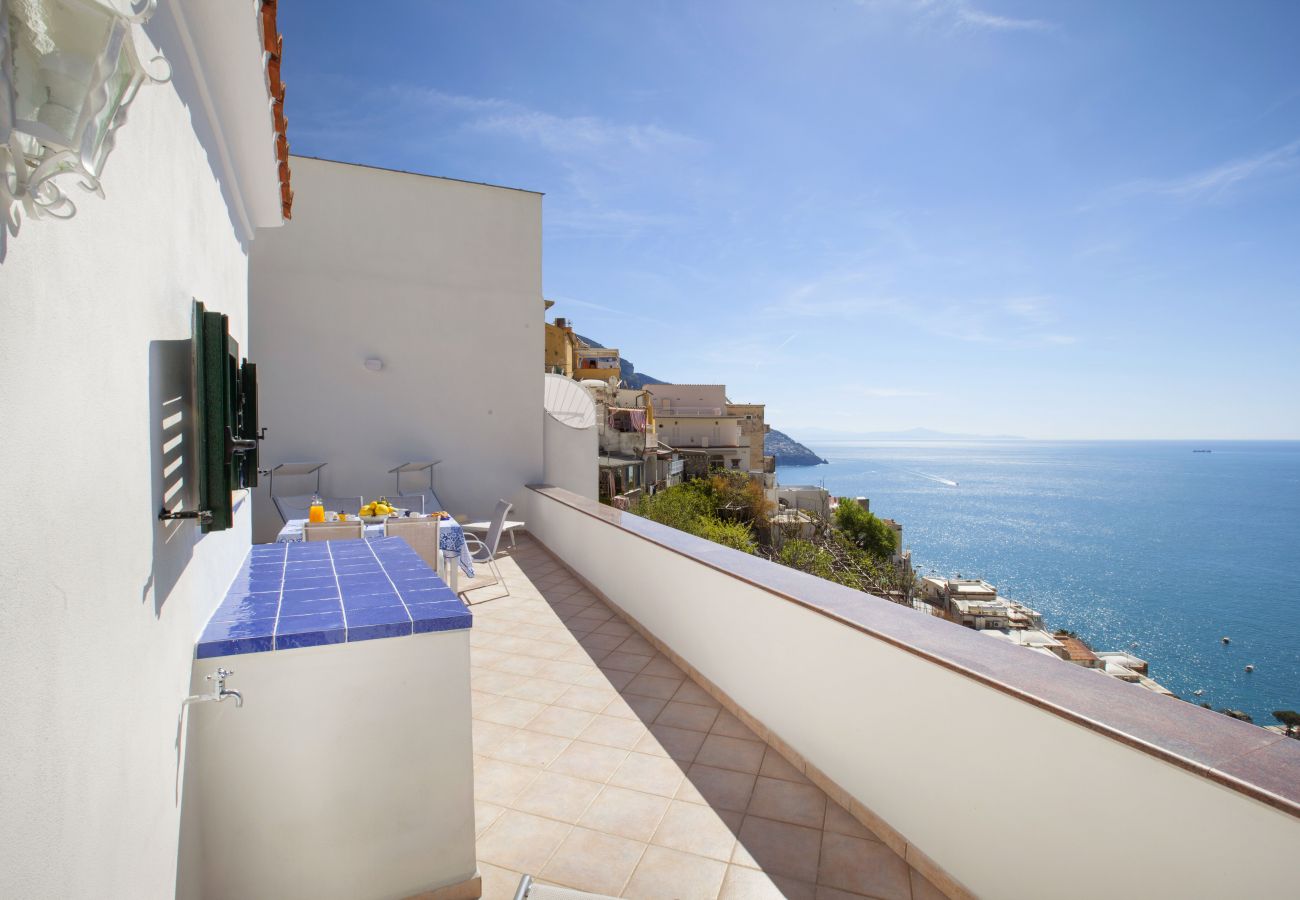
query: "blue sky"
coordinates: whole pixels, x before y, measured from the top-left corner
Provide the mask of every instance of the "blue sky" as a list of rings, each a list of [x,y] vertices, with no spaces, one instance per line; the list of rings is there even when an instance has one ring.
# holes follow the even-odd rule
[[[951,431],[1087,438],[1300,438],[1300,2],[1023,2],[1019,0],[822,0],[683,2],[429,0],[368,6],[315,1],[280,4],[293,152],[545,191],[544,292],[582,333],[621,350],[641,370],[670,381],[727,383],[732,400],[768,403],[768,421],[789,432],[893,430],[921,426]]]

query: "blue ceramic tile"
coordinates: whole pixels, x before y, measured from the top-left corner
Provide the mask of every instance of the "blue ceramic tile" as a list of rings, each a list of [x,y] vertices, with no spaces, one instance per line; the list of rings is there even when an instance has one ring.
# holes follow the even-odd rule
[[[331,555],[328,546],[321,543],[313,544],[302,542],[290,545],[286,556],[287,560],[328,559]]]
[[[275,637],[274,649],[281,650],[341,643],[346,642],[346,631],[342,628],[323,631],[312,631],[299,633],[279,634]]]
[[[347,633],[348,642],[394,637],[407,636],[412,633],[412,624],[408,621],[394,623],[383,623],[375,625],[369,625],[353,626],[350,622]]]
[[[276,624],[276,635],[326,630],[344,627],[344,617],[341,609],[330,610],[308,614],[289,616],[281,615]]]
[[[460,603],[459,597],[447,587],[439,587],[434,589],[408,590],[400,590],[403,601],[409,605],[427,603],[438,603],[449,602]]]
[[[471,627],[471,616],[467,611],[461,617],[447,617],[428,619],[416,619],[412,625],[413,633],[426,633],[466,629]]]
[[[298,575],[286,573],[284,580],[284,586],[285,590],[310,588],[335,585],[335,576],[331,574],[325,575]]]
[[[387,593],[394,593],[395,589],[391,581],[386,576],[364,576],[350,577],[340,575],[338,581],[339,587],[345,597],[361,596],[366,594]]]
[[[263,618],[275,618],[280,604],[280,595],[276,593],[270,594],[256,594],[228,596],[212,615],[211,622],[248,621]]]
[[[275,625],[275,617],[255,619],[254,620],[212,621],[207,624],[200,640],[205,642],[248,637],[266,636],[273,633]]]
[[[398,594],[390,590],[386,593],[370,593],[355,595],[345,593],[343,599],[343,605],[349,612],[354,609],[370,609],[402,605],[402,600]]]
[[[287,588],[283,593],[284,598],[309,599],[337,598],[339,594],[338,587],[333,583],[318,587],[298,588]]]
[[[283,617],[309,615],[321,613],[337,612],[342,609],[340,601],[337,597],[331,598],[295,598],[286,593],[285,598],[279,609],[279,615]]]
[[[273,638],[269,635],[257,637],[214,641],[202,641],[197,645],[196,656],[201,659],[214,657],[271,651],[273,647]]]
[[[283,569],[284,577],[288,578],[299,577],[313,577],[332,576],[335,571],[328,560],[314,561],[316,560],[288,563]]]
[[[393,605],[380,607],[362,607],[358,608],[348,607],[346,615],[348,628],[356,626],[396,623],[409,623],[412,619],[403,605]]]

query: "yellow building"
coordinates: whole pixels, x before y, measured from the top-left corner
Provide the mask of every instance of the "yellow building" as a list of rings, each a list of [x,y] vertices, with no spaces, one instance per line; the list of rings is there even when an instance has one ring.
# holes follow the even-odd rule
[[[580,380],[591,379],[606,381],[612,378],[616,380],[621,380],[620,355],[618,349],[577,346],[575,350],[575,370],[572,376]]]
[[[576,366],[575,352],[578,342],[567,319],[557,318],[554,323],[544,322],[545,332],[544,371],[548,373],[561,374],[567,377],[574,377]],[[545,300],[545,310],[554,305],[554,301]]]

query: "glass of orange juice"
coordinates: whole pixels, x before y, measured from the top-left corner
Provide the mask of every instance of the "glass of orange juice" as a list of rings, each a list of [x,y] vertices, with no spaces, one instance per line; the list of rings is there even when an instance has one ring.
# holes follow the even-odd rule
[[[309,509],[308,521],[312,523],[319,523],[325,521],[325,512],[323,502],[319,496],[313,495]]]

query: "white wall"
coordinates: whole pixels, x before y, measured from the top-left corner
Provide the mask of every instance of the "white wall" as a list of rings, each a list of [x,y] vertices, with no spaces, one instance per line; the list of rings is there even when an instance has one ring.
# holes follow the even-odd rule
[[[0,444],[0,490],[11,516],[0,551],[0,858],[0,897],[164,897],[174,890],[180,810],[177,731],[181,700],[188,691],[194,640],[249,547],[250,509],[243,502],[232,530],[201,537],[192,523],[165,526],[157,521],[167,465],[182,460],[165,482],[193,507],[186,455],[190,442],[187,405],[170,400],[189,394],[192,300],[230,316],[231,332],[247,346],[247,262],[215,173],[222,170],[166,5],[148,28],[175,70],[172,84],[143,86],[106,166],[102,199],[70,187],[79,212],[69,221],[25,221],[17,237],[8,237],[0,266],[0,414],[7,434]],[[164,451],[164,443],[179,435],[181,444]]]
[[[232,700],[190,706],[185,791],[198,805],[186,822],[180,896],[183,900],[310,897],[319,900],[400,898],[470,880],[476,872],[469,672],[469,629],[197,660],[191,689],[197,693],[213,689],[203,676],[223,665],[235,672],[226,685],[243,693],[244,705],[237,709]]]
[[[250,284],[255,359],[259,367],[262,422],[270,429],[261,454],[264,468],[283,462],[324,460],[323,491],[329,495],[390,495],[394,488],[388,469],[406,461],[440,457],[434,485],[448,510],[485,519],[498,498],[518,500],[522,486],[542,477],[542,433],[541,196],[535,193],[297,157],[292,159],[295,195],[294,221],[257,242],[252,254]],[[256,499],[255,540],[271,540],[280,524],[263,484]],[[277,480],[276,493],[309,493],[314,482],[303,478]],[[381,357],[386,367],[378,373],[363,368],[367,357]],[[419,490],[419,476],[410,476],[403,486]]]
[[[544,421],[544,481],[593,500],[598,496],[598,474],[597,470],[598,440],[595,425],[585,428],[572,428],[547,413],[543,413]]]
[[[1197,898],[1291,896],[1294,876],[1283,864],[1300,844],[1300,821],[1271,807],[900,649],[536,492],[529,492],[528,528],[572,567],[842,787],[979,896],[1011,899],[1044,897],[1091,899],[1122,887],[1131,896]],[[996,762],[999,776],[981,780],[950,764],[954,750]],[[738,553],[682,535],[720,565]],[[1111,827],[1117,811],[1140,828]],[[655,579],[627,579],[627,571],[656,572]]]

